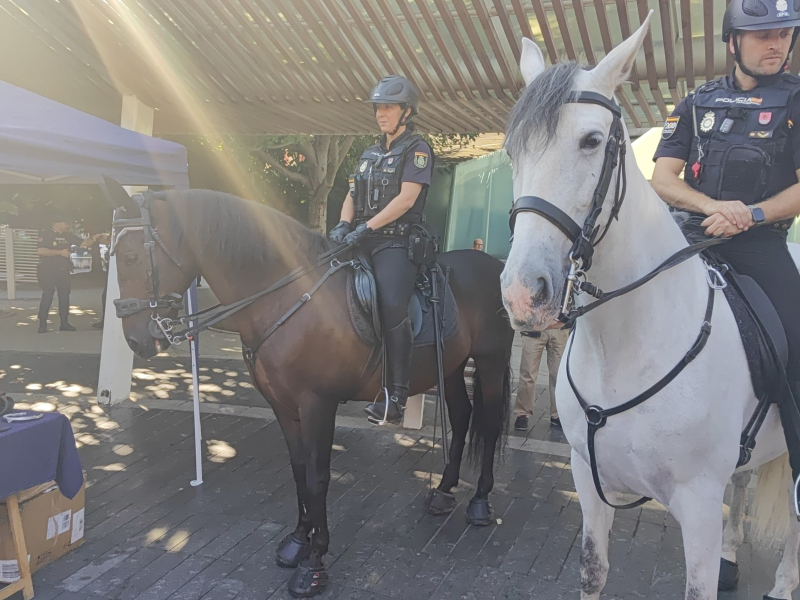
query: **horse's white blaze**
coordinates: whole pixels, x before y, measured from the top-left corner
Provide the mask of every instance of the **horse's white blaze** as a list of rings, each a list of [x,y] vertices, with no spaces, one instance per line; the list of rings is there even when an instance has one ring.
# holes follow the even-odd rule
[[[598,466],[603,486],[612,503],[618,491],[654,497],[668,507],[682,525],[687,565],[686,599],[707,600],[715,598],[723,534],[721,521],[723,492],[736,467],[740,434],[756,405],[744,349],[731,311],[722,292],[716,292],[712,332],[704,351],[674,381],[644,404],[610,419],[596,436]],[[703,264],[697,257],[662,274],[634,292],[613,301],[580,319],[571,341],[571,370],[579,391],[589,402],[605,408],[621,404],[646,390],[678,363],[698,337],[709,292]],[[554,139],[543,150],[514,155],[514,197],[535,195],[551,202],[582,225],[602,167],[605,142],[595,151],[582,150],[578,143],[588,131],[600,131],[605,141],[612,117],[603,107],[570,104],[563,108]],[[629,188],[619,217],[595,252],[589,280],[608,292],[640,278],[687,242],[629,153],[625,161]],[[501,281],[506,306],[515,329],[541,329],[550,323],[559,311],[571,243],[554,225],[535,213],[518,214],[514,240]],[[563,359],[555,393],[564,430],[572,448],[572,469],[584,517],[582,568],[582,599],[598,599],[608,571],[608,532],[614,511],[601,503],[594,488],[588,463],[586,419],[567,379]],[[631,38],[612,51],[596,69],[577,74],[574,89],[612,95],[630,69],[646,33],[647,21]],[[787,451],[774,407],[764,422],[749,468],[756,468]],[[525,42],[521,63],[522,74],[528,84],[545,69],[541,53]],[[782,561],[776,591],[796,586],[797,556]],[[733,556],[740,541],[735,522],[726,533],[725,554]],[[800,527],[786,537],[786,553],[796,552]],[[608,199],[597,224],[604,227],[613,197]]]

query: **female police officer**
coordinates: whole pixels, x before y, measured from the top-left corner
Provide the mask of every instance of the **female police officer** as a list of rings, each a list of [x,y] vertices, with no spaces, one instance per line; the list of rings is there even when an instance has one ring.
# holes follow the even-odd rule
[[[732,74],[703,85],[681,102],[666,123],[655,158],[656,164],[652,182],[654,188],[668,204],[703,216],[701,228],[706,235],[732,237],[728,242],[714,249],[736,270],[756,280],[775,306],[785,328],[789,345],[788,380],[800,399],[800,323],[798,307],[800,276],[787,248],[787,230],[800,211],[800,134],[800,80],[784,71],[800,25],[800,13],[796,3],[785,0],[731,0],[723,20],[722,37],[736,61]],[[800,474],[800,411],[790,402],[781,402],[780,409],[795,481]],[[684,180],[678,178],[685,165]]]
[[[421,137],[413,133],[414,125],[410,120],[418,113],[419,91],[409,80],[392,74],[378,82],[367,101],[373,105],[377,122],[383,135],[378,143],[367,149],[360,158],[341,212],[341,221],[330,233],[331,241],[357,244],[372,257],[378,294],[378,302],[386,350],[388,406],[384,398],[367,406],[365,410],[372,421],[399,421],[409,393],[411,355],[413,344],[412,327],[406,310],[415,286],[417,269],[408,256],[407,241],[411,224],[421,223],[434,160],[431,148]]]

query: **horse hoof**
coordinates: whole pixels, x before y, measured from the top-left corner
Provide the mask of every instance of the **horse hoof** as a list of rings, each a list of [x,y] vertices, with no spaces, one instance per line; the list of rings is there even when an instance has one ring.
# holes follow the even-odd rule
[[[738,564],[722,558],[720,560],[720,568],[718,584],[718,590],[723,591],[730,591],[736,589],[739,576],[739,571]]]
[[[328,581],[328,575],[324,566],[316,567],[309,567],[300,565],[296,569],[293,574],[288,583],[288,590],[291,596],[295,598],[307,598],[315,596],[323,592],[327,585]]]
[[[297,568],[304,559],[309,555],[311,547],[310,542],[297,540],[293,534],[289,534],[279,543],[276,553],[276,562],[280,567],[287,568]]]
[[[492,513],[492,509],[488,499],[483,498],[473,497],[469,502],[466,513],[466,519],[469,524],[477,526],[488,526],[493,522]]]
[[[435,488],[431,490],[425,500],[425,504],[428,514],[435,515],[442,515],[449,514],[454,510],[456,503],[455,495]]]

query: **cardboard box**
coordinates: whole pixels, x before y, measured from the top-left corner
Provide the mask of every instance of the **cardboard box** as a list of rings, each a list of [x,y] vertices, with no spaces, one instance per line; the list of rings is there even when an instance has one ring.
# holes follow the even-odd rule
[[[73,499],[69,500],[63,496],[54,481],[44,485],[31,488],[20,493],[20,511],[31,570],[33,573],[82,544],[84,538],[85,484]],[[5,504],[0,504],[0,583],[13,583],[19,579],[18,565]]]

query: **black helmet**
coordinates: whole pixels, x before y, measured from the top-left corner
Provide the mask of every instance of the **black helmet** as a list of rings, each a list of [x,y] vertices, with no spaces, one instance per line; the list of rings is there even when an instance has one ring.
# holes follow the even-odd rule
[[[727,43],[733,30],[753,30],[776,29],[800,26],[800,0],[731,0],[724,14],[722,32],[722,40]]]
[[[397,75],[390,75],[381,79],[375,86],[370,93],[370,97],[366,102],[374,104],[398,104],[410,106],[412,110],[410,117],[418,114],[420,95],[416,86],[410,81],[404,77]]]

